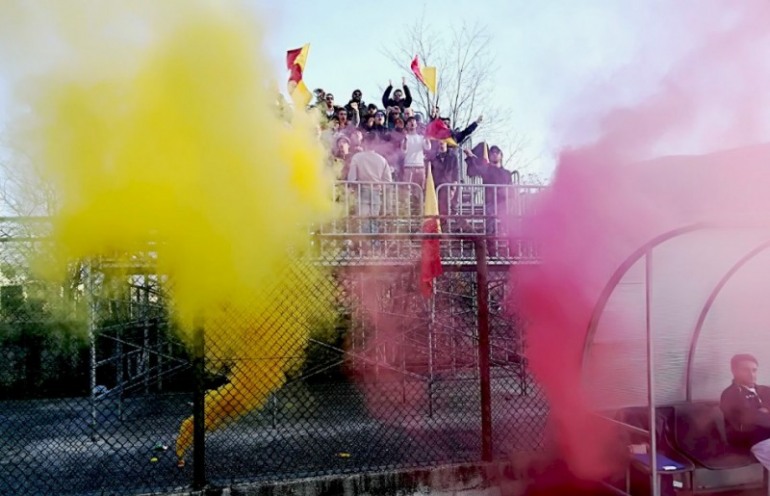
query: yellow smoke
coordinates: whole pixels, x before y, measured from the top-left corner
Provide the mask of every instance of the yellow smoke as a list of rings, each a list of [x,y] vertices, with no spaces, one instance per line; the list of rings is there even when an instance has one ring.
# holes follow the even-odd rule
[[[303,351],[312,319],[328,317],[332,307],[319,289],[325,279],[318,271],[293,266],[308,240],[307,224],[332,215],[329,181],[312,124],[298,114],[290,126],[275,115],[276,97],[266,76],[267,64],[259,51],[261,40],[247,12],[220,4],[191,2],[175,3],[173,11],[145,2],[132,2],[130,10],[91,2],[80,6],[91,10],[51,3],[49,12],[29,12],[15,3],[4,12],[26,33],[32,29],[64,46],[57,63],[35,79],[25,80],[26,115],[16,136],[55,186],[58,210],[54,220],[54,237],[59,263],[101,255],[130,254],[149,248],[157,256],[158,273],[168,276],[174,314],[188,331],[199,317],[204,319],[207,358],[228,361],[230,382],[206,397],[206,425],[209,430],[262,405],[271,392],[282,384],[286,370],[295,366]],[[182,458],[191,445],[191,422],[188,418],[181,426],[176,453]]]

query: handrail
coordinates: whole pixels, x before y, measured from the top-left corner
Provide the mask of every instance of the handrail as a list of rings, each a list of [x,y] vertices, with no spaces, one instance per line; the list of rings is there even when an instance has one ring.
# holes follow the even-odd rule
[[[626,423],[619,420],[610,418],[605,416],[598,413],[593,412],[592,414],[597,417],[614,424],[618,425],[635,433],[640,434],[647,436],[650,436],[650,432],[649,430]]]

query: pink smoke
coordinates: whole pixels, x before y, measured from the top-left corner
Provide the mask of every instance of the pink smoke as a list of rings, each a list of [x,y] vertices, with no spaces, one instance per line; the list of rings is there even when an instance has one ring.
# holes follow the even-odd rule
[[[605,96],[615,84],[633,85],[636,76],[649,69],[648,63],[631,65],[609,83],[584,91],[579,113],[565,109],[562,127],[567,130],[553,183],[541,201],[539,216],[524,229],[542,245],[542,264],[536,269],[518,274],[521,301],[516,303],[531,323],[528,331],[530,364],[540,383],[545,388],[552,410],[551,418],[559,446],[577,475],[600,478],[611,464],[610,435],[591,424],[591,405],[581,393],[581,357],[586,331],[597,297],[613,271],[639,246],[667,230],[700,221],[713,221],[748,212],[770,211],[767,187],[770,183],[770,145],[765,145],[770,127],[767,89],[770,85],[770,29],[770,3],[761,0],[675,3],[680,24],[675,26],[695,46],[665,74],[656,89],[636,104],[608,109]],[[595,139],[585,145],[584,129],[595,129]],[[664,154],[680,156],[651,160]],[[649,36],[658,34],[651,26]]]

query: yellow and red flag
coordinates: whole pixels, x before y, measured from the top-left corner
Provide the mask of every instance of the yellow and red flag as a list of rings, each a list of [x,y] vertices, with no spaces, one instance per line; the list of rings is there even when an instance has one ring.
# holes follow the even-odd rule
[[[421,68],[419,62],[418,56],[416,54],[410,65],[412,71],[416,77],[431,93],[435,94],[437,90],[437,82],[436,67],[427,67]]]
[[[451,130],[449,128],[442,119],[434,119],[425,127],[425,136],[431,139],[446,142],[448,146],[456,147],[458,146],[457,142],[453,139]]]
[[[309,50],[309,44],[305,44],[300,48],[287,51],[287,69],[292,69],[292,66],[299,65],[303,70],[304,68]]]
[[[422,68],[422,72],[424,80],[424,83],[428,89],[431,93],[436,94],[437,90],[437,76],[436,67],[431,66],[427,66]]]
[[[303,81],[303,74],[310,46],[309,44],[305,44],[300,48],[287,51],[287,68],[290,72],[287,86],[289,94],[294,102],[296,108],[305,108],[310,102],[312,97],[311,93]]]
[[[410,66],[412,71],[416,77],[421,83],[425,84],[425,81],[423,75],[421,71],[419,62],[418,57],[416,54],[414,58],[412,61]]]
[[[420,289],[424,297],[430,297],[433,291],[433,280],[443,273],[440,254],[440,239],[437,237],[423,239],[421,249]],[[429,164],[428,168],[425,189],[425,195],[423,233],[436,234],[441,232],[439,218],[439,213],[438,202],[432,173],[432,169]]]

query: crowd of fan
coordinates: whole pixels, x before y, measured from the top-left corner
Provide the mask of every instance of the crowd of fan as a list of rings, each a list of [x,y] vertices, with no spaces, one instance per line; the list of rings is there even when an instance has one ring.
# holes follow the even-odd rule
[[[503,167],[503,153],[497,146],[490,147],[488,153],[481,153],[479,148],[463,150],[462,145],[482,122],[482,115],[463,130],[453,128],[449,118],[440,116],[439,107],[431,108],[429,120],[420,112],[416,112],[412,107],[413,99],[409,88],[402,79],[402,88],[394,88],[391,81],[382,95],[381,107],[374,103],[366,103],[360,90],[354,90],[349,101],[342,106],[337,103],[333,94],[320,89],[314,90],[315,100],[309,107],[310,111],[319,113],[325,141],[330,151],[330,160],[340,180],[367,182],[388,182],[395,181],[415,183],[425,188],[426,172],[430,166],[435,186],[461,182],[460,165],[461,149],[464,153],[468,177],[480,177],[484,184],[512,184],[512,174]],[[448,136],[438,138],[430,132],[433,120],[442,120]]]

